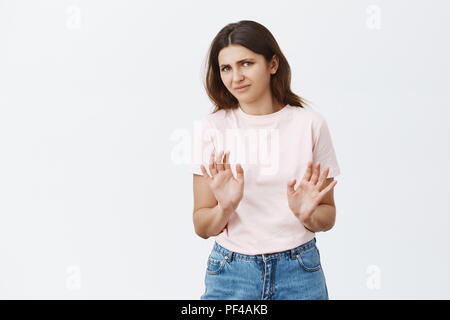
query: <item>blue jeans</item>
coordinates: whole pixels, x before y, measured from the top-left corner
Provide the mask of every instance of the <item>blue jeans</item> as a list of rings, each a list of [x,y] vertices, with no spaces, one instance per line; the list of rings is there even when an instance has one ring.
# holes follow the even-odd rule
[[[270,254],[248,255],[233,252],[221,246],[216,241],[208,258],[205,279],[205,291],[200,300],[210,299],[263,300],[328,300],[328,293],[324,273],[321,266],[319,250],[316,245],[316,237],[311,240],[293,249]]]

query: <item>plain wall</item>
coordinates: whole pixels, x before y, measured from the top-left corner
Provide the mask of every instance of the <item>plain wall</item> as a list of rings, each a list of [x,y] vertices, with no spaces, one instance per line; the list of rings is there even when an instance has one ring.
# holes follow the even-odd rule
[[[450,299],[450,261],[448,252],[450,216],[448,203],[450,150],[449,35],[450,4],[446,1],[233,1],[187,1],[61,0],[25,1],[1,0],[0,11],[0,298],[49,298],[198,299],[203,292],[206,261],[215,239],[202,240],[195,234],[192,219],[193,200],[192,183],[188,155],[176,153],[181,137],[193,135],[193,124],[214,109],[202,85],[203,66],[211,40],[225,24],[249,19],[263,24],[273,33],[292,68],[292,91],[309,100],[328,122],[341,171],[335,191],[337,217],[334,229],[316,234],[330,299]]]

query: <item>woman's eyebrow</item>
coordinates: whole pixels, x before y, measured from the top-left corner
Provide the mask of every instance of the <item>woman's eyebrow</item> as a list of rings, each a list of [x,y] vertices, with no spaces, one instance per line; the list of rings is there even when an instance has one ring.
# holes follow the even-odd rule
[[[254,60],[252,61],[256,60],[252,58],[247,58],[243,59],[236,62],[239,63],[243,62],[247,60]],[[228,64],[223,64],[221,65],[220,66],[220,67],[229,66]]]

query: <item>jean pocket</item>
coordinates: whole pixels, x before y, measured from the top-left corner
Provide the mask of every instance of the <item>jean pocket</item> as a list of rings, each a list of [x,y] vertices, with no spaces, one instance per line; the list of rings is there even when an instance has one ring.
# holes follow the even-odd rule
[[[216,275],[220,273],[224,267],[225,265],[225,257],[223,256],[219,253],[215,251],[212,251],[208,258],[206,273],[210,275]]]
[[[312,247],[304,251],[299,252],[297,255],[297,259],[300,265],[305,271],[312,272],[319,271],[317,270],[321,269],[320,254],[318,248],[315,246]]]

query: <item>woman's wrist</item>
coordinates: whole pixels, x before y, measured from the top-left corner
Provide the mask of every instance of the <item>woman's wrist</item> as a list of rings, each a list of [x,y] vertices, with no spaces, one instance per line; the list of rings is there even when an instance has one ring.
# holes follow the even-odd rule
[[[308,220],[303,220],[303,221],[298,218],[303,225],[308,231],[312,232],[316,232],[315,229],[315,222],[313,220],[313,215],[311,215]]]
[[[227,215],[227,216],[234,212],[235,209],[232,206],[228,205],[222,206],[218,201],[217,207],[218,205],[219,211],[222,215]]]

